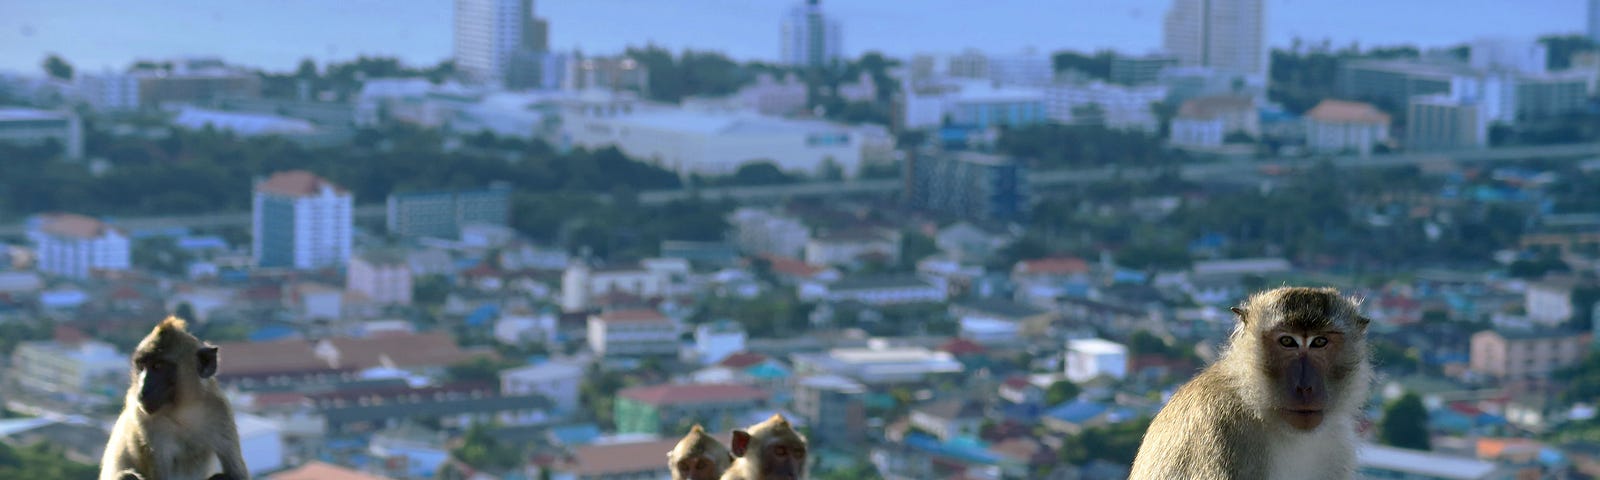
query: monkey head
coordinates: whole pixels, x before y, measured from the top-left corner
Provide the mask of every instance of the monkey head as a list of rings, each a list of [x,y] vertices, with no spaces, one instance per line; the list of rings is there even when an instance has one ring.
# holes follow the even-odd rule
[[[1358,300],[1343,297],[1333,288],[1285,287],[1254,294],[1241,306],[1231,309],[1241,319],[1233,334],[1227,355],[1246,357],[1242,359],[1228,359],[1244,399],[1262,420],[1279,419],[1294,431],[1313,431],[1330,415],[1346,415],[1365,401],[1371,373],[1367,360],[1365,333],[1369,320],[1360,314]]]
[[[706,433],[701,425],[695,424],[686,436],[668,454],[673,480],[719,480],[733,461],[733,456],[723,444],[711,435]]]
[[[758,478],[768,480],[803,480],[808,478],[807,442],[805,438],[792,428],[789,422],[780,414],[775,414],[768,419],[746,430],[733,430],[731,449],[733,455],[742,459],[752,471],[747,471],[747,478]]]
[[[132,385],[130,393],[130,403],[136,403],[141,411],[147,414],[156,414],[165,407],[181,400],[181,395],[193,395],[200,390],[200,382],[214,377],[218,366],[218,348],[201,342],[186,330],[186,322],[175,317],[169,317],[152,330],[140,343],[132,356]]]

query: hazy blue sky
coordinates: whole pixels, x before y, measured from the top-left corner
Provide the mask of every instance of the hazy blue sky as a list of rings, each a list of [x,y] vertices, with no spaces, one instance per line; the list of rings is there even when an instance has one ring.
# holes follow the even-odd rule
[[[392,55],[414,64],[431,64],[450,55],[452,0],[0,0],[0,70],[35,72],[47,52],[58,52],[81,69],[123,68],[134,59],[197,54],[221,55],[231,62],[288,70],[303,57],[345,59],[361,54]],[[1161,19],[1171,0],[824,0],[824,7],[843,22],[846,54],[878,50],[897,56],[921,51],[950,52],[969,47],[1013,51],[1030,45],[1043,50],[1112,48],[1140,53],[1159,46]],[[1548,33],[1579,33],[1584,27],[1584,0],[1268,0],[1268,41],[1283,46],[1292,38],[1331,39],[1336,43],[1448,45],[1481,35],[1532,36]],[[792,0],[536,0],[536,11],[552,22],[552,44],[561,49],[580,47],[589,53],[606,53],[649,42],[669,47],[718,50],[740,59],[773,59],[778,53],[778,20]]]

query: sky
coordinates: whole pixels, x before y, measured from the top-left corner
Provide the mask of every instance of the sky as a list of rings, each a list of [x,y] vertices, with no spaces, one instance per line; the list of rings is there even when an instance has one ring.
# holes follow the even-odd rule
[[[227,62],[276,70],[291,70],[304,57],[323,63],[366,55],[394,56],[412,65],[431,65],[450,56],[453,0],[0,0],[0,70],[34,74],[47,54],[58,53],[81,70],[122,69],[136,59],[204,55],[222,56]],[[850,56],[875,50],[899,57],[921,52],[954,52],[969,48],[1001,52],[1033,47],[1043,51],[1113,49],[1136,54],[1159,48],[1161,20],[1172,0],[823,0],[823,8],[843,24],[843,50]],[[1545,34],[1583,32],[1587,1],[1579,0],[1267,0],[1267,33],[1269,44],[1282,47],[1297,37],[1343,45],[1417,44],[1425,47],[1457,44],[1478,36],[1533,37]],[[551,21],[551,46],[564,51],[579,48],[590,54],[615,53],[630,45],[653,43],[670,49],[717,50],[740,60],[773,60],[777,56],[779,18],[796,0],[535,0],[536,14]]]

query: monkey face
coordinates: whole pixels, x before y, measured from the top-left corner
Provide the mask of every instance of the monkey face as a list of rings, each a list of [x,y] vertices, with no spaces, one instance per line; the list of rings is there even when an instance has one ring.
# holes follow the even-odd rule
[[[1284,329],[1275,329],[1265,333],[1260,342],[1267,351],[1269,376],[1275,380],[1279,402],[1278,415],[1293,428],[1304,431],[1315,429],[1322,423],[1329,399],[1329,383],[1340,383],[1349,372],[1342,372],[1337,362],[1344,344],[1344,333],[1337,331],[1292,331]]]
[[[788,427],[786,423],[778,427],[768,427],[764,424],[752,429],[752,432],[734,430],[731,449],[734,456],[744,458],[748,461],[754,460],[762,479],[779,480],[798,480],[807,478],[807,449],[804,439]]]
[[[217,347],[207,346],[199,349],[192,359],[194,370],[184,369],[184,356],[164,354],[163,350],[158,348],[141,349],[142,354],[134,358],[134,371],[138,392],[137,398],[140,409],[147,413],[154,413],[175,402],[183,379],[182,375],[191,374],[201,378],[208,378],[214,375],[217,365]]]
[[[697,455],[680,459],[674,466],[674,479],[689,480],[716,480],[720,478],[725,468],[718,468],[717,463],[706,455]]]

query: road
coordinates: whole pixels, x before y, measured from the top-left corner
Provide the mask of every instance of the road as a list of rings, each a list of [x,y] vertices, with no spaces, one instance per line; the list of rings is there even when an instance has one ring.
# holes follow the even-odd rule
[[[638,196],[641,204],[656,205],[697,196],[706,199],[729,199],[741,202],[807,197],[889,193],[901,189],[902,181],[897,179],[825,182],[775,186],[714,187],[693,191],[681,189],[643,192]],[[1453,152],[1377,155],[1365,158],[1350,156],[1333,158],[1333,163],[1345,167],[1364,168],[1387,167],[1449,161],[1468,163],[1492,161],[1517,161],[1543,157],[1579,158],[1600,156],[1600,143],[1502,148]],[[127,218],[115,219],[114,224],[130,231],[178,227],[249,226],[250,212],[231,213]],[[1179,172],[1185,179],[1196,180],[1256,173],[1264,166],[1306,164],[1315,160],[1303,158],[1287,159],[1250,159],[1187,165],[1181,167]],[[1038,188],[1105,181],[1119,175],[1116,168],[1037,171],[1030,178],[1030,184]],[[387,213],[383,204],[357,206],[353,215],[358,219],[383,218]],[[1151,169],[1121,169],[1120,176],[1126,179],[1148,178],[1156,173]],[[18,236],[26,233],[23,224],[0,225],[0,236]]]

